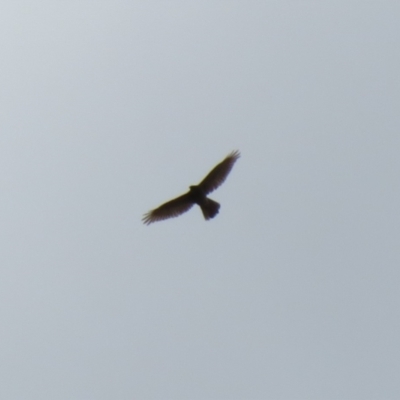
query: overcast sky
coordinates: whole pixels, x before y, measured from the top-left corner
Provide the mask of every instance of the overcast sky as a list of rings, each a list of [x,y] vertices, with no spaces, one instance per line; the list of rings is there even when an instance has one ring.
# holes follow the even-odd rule
[[[10,400],[165,400],[263,400],[400,399],[400,155],[400,3],[396,1],[131,1],[44,1],[5,1],[0,7],[0,223],[0,398]],[[222,204],[218,217],[206,223],[198,206],[181,217],[144,226],[141,215],[198,183],[211,168],[235,148],[242,154],[224,185],[209,196]]]

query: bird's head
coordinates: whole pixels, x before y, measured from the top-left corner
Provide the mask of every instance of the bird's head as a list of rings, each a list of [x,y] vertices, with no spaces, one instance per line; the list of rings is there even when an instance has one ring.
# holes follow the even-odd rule
[[[189,185],[190,192],[195,193],[200,193],[201,191],[198,185],[191,185],[190,187]]]

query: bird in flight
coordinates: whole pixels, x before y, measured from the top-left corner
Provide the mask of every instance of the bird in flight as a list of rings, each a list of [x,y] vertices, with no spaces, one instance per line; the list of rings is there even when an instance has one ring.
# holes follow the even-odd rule
[[[186,212],[195,204],[199,205],[202,211],[204,218],[208,220],[215,217],[219,213],[220,204],[206,196],[219,187],[224,182],[240,155],[240,151],[233,151],[220,163],[214,167],[202,181],[197,185],[190,186],[189,192],[165,203],[157,208],[150,211],[143,216],[143,222],[148,225],[154,222],[176,217]]]

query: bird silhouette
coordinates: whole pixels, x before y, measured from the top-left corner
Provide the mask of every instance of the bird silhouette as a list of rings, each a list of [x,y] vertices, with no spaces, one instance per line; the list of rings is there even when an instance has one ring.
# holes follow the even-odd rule
[[[214,167],[202,181],[197,185],[192,185],[187,193],[165,203],[157,208],[150,211],[143,216],[143,222],[148,225],[154,222],[176,217],[188,211],[195,204],[199,205],[202,211],[205,221],[215,217],[219,213],[220,204],[206,196],[219,187],[224,182],[240,155],[240,151],[233,151],[220,163]]]

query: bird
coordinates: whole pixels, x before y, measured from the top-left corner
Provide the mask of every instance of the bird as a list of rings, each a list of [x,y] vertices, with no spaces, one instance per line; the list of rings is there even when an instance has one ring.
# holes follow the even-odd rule
[[[148,225],[154,222],[176,217],[186,212],[196,204],[200,206],[202,212],[205,220],[209,220],[213,218],[219,213],[220,205],[219,203],[207,197],[207,195],[219,187],[226,179],[233,167],[235,163],[240,157],[240,152],[236,150],[230,153],[224,160],[215,166],[199,184],[190,186],[188,192],[174,199],[167,202],[145,214],[142,219],[143,223]]]

